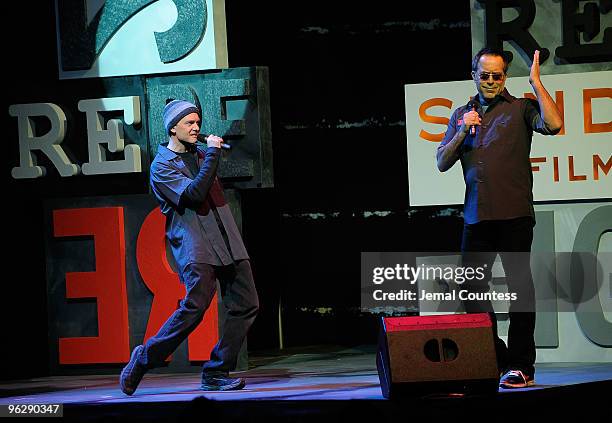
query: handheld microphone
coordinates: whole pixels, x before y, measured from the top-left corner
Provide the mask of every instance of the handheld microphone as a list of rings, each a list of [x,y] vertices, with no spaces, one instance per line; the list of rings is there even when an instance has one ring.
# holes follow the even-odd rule
[[[471,125],[469,129],[470,136],[471,135],[475,135],[476,133],[476,129],[475,125]],[[471,111],[476,111],[476,106],[474,101],[470,101],[468,104],[468,107],[472,106],[471,107]]]
[[[203,134],[201,133],[197,135],[197,140],[201,143],[205,145],[207,145],[207,143],[206,138],[210,135],[208,134]],[[221,144],[221,148],[226,150],[230,150],[232,148],[230,144],[222,143]]]

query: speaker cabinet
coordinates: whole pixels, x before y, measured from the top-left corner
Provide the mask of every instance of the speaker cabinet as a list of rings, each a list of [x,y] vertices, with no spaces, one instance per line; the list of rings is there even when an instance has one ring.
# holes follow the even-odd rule
[[[405,395],[416,396],[455,393],[492,393],[498,391],[499,373],[497,366],[491,319],[487,313],[402,317],[383,317],[376,360],[383,396],[388,399]]]

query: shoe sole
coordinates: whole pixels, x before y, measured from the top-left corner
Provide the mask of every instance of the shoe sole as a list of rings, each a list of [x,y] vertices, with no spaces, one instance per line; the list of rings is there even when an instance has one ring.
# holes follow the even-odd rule
[[[124,385],[123,380],[124,382],[124,374],[127,373],[129,367],[131,362],[135,359],[136,355],[137,354],[141,352],[144,347],[141,344],[139,347],[135,348],[131,355],[130,360],[126,366],[124,368],[121,373],[120,378],[120,386],[123,393],[130,396],[135,392],[136,388],[132,389],[131,389]]]
[[[239,383],[235,384],[231,384],[223,386],[211,385],[201,385],[200,389],[204,391],[221,391],[240,390],[246,385],[245,380],[241,380]]]
[[[500,384],[500,387],[503,388],[507,389],[524,388],[532,386],[536,385],[535,384],[535,380],[530,380],[523,384],[523,383],[518,384],[506,383]]]

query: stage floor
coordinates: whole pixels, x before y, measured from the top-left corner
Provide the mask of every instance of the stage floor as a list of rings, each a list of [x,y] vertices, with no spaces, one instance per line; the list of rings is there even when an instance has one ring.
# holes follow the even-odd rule
[[[200,378],[199,373],[165,374],[148,373],[133,396],[125,396],[118,387],[118,374],[109,375],[49,377],[2,383],[0,387],[0,404],[64,404],[67,415],[72,410],[78,410],[81,414],[87,410],[94,414],[101,410],[113,410],[116,416],[121,416],[122,409],[137,412],[133,405],[156,405],[152,409],[140,407],[143,414],[171,406],[176,407],[182,404],[212,400],[216,403],[235,403],[257,402],[260,409],[266,403],[310,401],[309,409],[322,401],[351,401],[360,400],[388,402],[382,396],[375,364],[375,351],[373,347],[368,347],[318,352],[314,351],[265,357],[250,357],[251,370],[235,373],[248,380],[245,390],[226,392],[204,392],[199,390]],[[576,389],[590,387],[590,391],[603,389],[612,393],[612,363],[566,363],[552,364],[537,364],[536,386],[524,389],[508,390],[500,389],[496,402],[512,396],[516,398],[552,398],[556,395],[560,398],[570,395],[575,399],[582,395],[587,398],[593,397],[585,391],[581,393]]]

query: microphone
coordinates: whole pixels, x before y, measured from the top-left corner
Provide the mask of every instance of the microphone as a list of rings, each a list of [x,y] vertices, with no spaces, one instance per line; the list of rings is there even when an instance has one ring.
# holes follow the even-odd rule
[[[201,143],[207,145],[207,143],[206,138],[210,135],[208,134],[203,134],[201,133],[197,135],[197,140]],[[226,150],[230,150],[232,148],[230,144],[222,143],[221,144],[221,148]]]
[[[468,103],[468,108],[472,107],[471,108],[471,111],[476,111],[476,106],[474,101],[472,100],[471,99]],[[475,135],[476,133],[476,129],[475,125],[471,125],[469,129],[470,136],[471,135]]]

